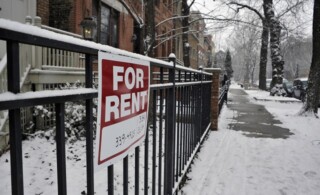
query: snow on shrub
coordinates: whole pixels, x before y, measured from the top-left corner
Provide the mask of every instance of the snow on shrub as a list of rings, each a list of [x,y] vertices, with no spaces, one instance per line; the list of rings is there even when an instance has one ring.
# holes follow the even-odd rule
[[[82,139],[85,135],[86,113],[85,101],[84,100],[80,101],[66,102],[65,105],[65,127],[66,137],[70,142]],[[49,111],[43,106],[35,106],[33,110],[33,116],[37,117],[38,116],[42,118],[48,118],[55,117],[53,113]],[[55,133],[52,133],[46,135],[46,136],[41,133],[45,133],[39,129],[35,129],[33,122],[30,122],[26,128],[24,133],[28,136],[33,133],[40,132],[36,134],[39,136],[43,136],[47,137],[49,135],[54,137]],[[77,82],[71,84],[67,83],[57,88],[57,90],[76,89],[83,88],[83,84],[79,81],[75,81]],[[93,112],[93,123],[94,135],[95,135],[96,122],[97,112],[96,114],[97,108],[96,110],[97,104],[97,99],[94,99],[93,102],[94,107]],[[53,127],[54,131],[55,132],[55,127]],[[96,88],[96,86],[93,87]]]

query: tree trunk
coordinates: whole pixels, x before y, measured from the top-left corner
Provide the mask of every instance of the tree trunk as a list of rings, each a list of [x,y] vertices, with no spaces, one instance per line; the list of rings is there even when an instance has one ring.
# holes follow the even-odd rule
[[[183,17],[182,21],[183,35],[182,33],[183,47],[183,56],[184,66],[189,67],[190,67],[190,60],[189,49],[190,51],[189,37],[188,33],[189,29],[189,17]],[[182,0],[182,16],[189,16],[190,12],[190,8],[187,2],[187,0]]]
[[[254,75],[256,64],[256,60],[254,60],[254,62],[252,64],[251,77],[251,84],[253,87],[254,83],[254,77],[255,73]]]
[[[298,78],[300,74],[300,71],[299,64],[296,64],[296,70],[295,68],[294,78]]]
[[[267,61],[268,52],[269,34],[269,28],[266,20],[263,20],[263,29],[261,37],[261,45],[260,56],[260,60],[259,79],[259,89],[264,90],[266,90],[266,79]]]
[[[154,57],[154,49],[153,49],[155,42],[155,7],[154,0],[147,0],[146,3],[146,18],[146,39],[145,37],[146,46],[145,51],[146,49],[146,55],[152,57]]]
[[[245,89],[248,89],[250,82],[250,57],[247,53],[244,55],[244,59],[245,71],[243,76],[244,76],[243,80],[243,84]]]
[[[273,5],[273,0],[264,0],[263,8],[264,8],[265,17],[268,23],[270,30],[270,46],[272,65],[272,81],[270,87],[271,88],[270,93],[272,95],[283,95],[286,93],[283,89],[283,64],[284,66],[283,56],[281,55],[280,42],[280,38],[281,28],[280,23],[276,17],[275,17]]]
[[[316,0],[314,2],[313,30],[313,45],[312,60],[309,75],[307,93],[307,98],[302,111],[300,114],[302,114],[308,112],[312,112],[318,117],[317,113],[318,111],[319,98],[320,90],[320,54],[319,56],[320,50],[320,1]]]
[[[147,0],[146,3],[145,13],[146,27],[145,25],[146,31],[146,36],[144,40],[145,42],[145,55],[152,57],[156,56],[155,55],[154,53],[155,37],[155,7],[154,0]],[[152,103],[150,103],[149,106],[148,118],[149,124],[147,125],[151,125],[152,122],[154,117],[157,117],[152,113],[154,113],[153,110],[157,108],[154,108]],[[149,102],[152,102],[153,93],[150,93],[149,96]]]

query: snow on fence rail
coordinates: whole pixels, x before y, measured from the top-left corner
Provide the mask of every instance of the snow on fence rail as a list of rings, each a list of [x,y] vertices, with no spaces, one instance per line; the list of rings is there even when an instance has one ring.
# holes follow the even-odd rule
[[[55,117],[57,172],[57,194],[66,194],[68,188],[66,174],[71,170],[66,170],[66,152],[64,117],[64,106],[66,101],[84,100],[86,109],[86,164],[85,162],[87,188],[84,193],[93,195],[95,191],[93,159],[93,136],[94,132],[93,125],[93,98],[97,98],[97,94],[93,87],[92,59],[101,50],[115,54],[150,61],[151,65],[151,76],[156,71],[157,79],[151,79],[149,121],[144,145],[136,148],[129,164],[127,155],[123,161],[123,187],[114,182],[115,172],[114,165],[109,166],[107,172],[108,181],[107,188],[108,194],[114,194],[116,189],[120,189],[123,194],[143,193],[148,194],[175,194],[179,189],[180,184],[186,172],[195,153],[209,129],[210,123],[210,109],[212,77],[210,73],[176,65],[175,59],[171,57],[171,63],[144,56],[88,41],[44,30],[34,26],[21,24],[16,22],[0,19],[0,39],[7,42],[8,91],[12,93],[0,94],[0,110],[9,109],[11,181],[11,193],[15,195],[23,194],[24,190],[29,187],[23,185],[23,173],[20,108],[45,104],[49,102],[55,104]],[[19,47],[20,43],[73,52],[83,53],[85,57],[85,84],[86,90],[63,92],[66,94],[57,94],[45,92],[34,92],[35,96],[30,98],[31,93],[20,93],[19,60]],[[134,171],[134,182],[129,184],[128,171]],[[134,166],[133,170],[128,168]]]

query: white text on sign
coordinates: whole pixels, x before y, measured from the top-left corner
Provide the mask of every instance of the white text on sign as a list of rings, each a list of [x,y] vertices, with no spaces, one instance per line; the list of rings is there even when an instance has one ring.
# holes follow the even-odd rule
[[[121,94],[120,97],[115,95],[111,96],[105,96],[105,108],[106,112],[105,117],[105,122],[109,122],[111,120],[111,116],[113,113],[114,119],[118,119],[135,113],[145,109],[145,104],[147,100],[147,94],[148,96],[147,90],[143,91],[123,94]],[[113,91],[119,90],[119,85],[123,83],[125,84],[126,88],[130,90],[134,88],[137,89],[144,87],[143,79],[144,77],[143,70],[139,68],[134,69],[130,67],[125,70],[123,66],[113,66]]]

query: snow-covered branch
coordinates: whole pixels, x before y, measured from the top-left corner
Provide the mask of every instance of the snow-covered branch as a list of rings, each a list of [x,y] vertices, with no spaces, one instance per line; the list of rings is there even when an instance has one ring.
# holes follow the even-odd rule
[[[279,13],[277,17],[280,18],[289,12],[290,12],[294,9],[302,5],[307,1],[309,0],[301,0],[303,1],[299,1],[295,4],[289,7],[281,13],[280,14]]]
[[[265,19],[261,13],[256,9],[250,6],[245,4],[239,3],[232,1],[229,3],[227,4],[230,5],[234,5],[238,6],[237,11],[237,12],[241,9],[245,8],[250,10],[257,14],[261,20],[264,20]]]
[[[169,18],[166,19],[158,23],[155,27],[157,27],[161,25],[162,24],[175,19],[180,19],[190,17],[190,15],[186,15],[188,16],[176,16]]]
[[[127,3],[123,0],[119,0],[120,2],[126,9],[138,24],[139,24],[139,25],[141,29],[144,25],[144,22],[142,18],[138,16],[138,15]]]
[[[152,48],[156,48],[167,41],[169,41],[171,39],[181,35],[184,34],[196,33],[200,31],[192,30],[191,30],[184,32],[175,34],[171,36],[160,39],[156,39],[159,40],[163,40],[155,46]]]

